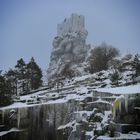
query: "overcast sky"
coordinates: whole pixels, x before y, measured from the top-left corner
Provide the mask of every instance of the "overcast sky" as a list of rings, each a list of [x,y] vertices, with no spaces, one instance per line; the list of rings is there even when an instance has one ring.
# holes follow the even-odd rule
[[[0,0],[0,69],[4,70],[8,70],[9,68],[13,68],[16,63],[18,59],[22,57],[27,63],[32,56],[36,59],[36,61],[43,70],[47,69],[52,48],[52,43],[53,39],[56,35],[57,31],[56,30],[57,24],[62,22],[65,17],[70,17],[71,14],[74,13],[80,14],[85,16],[85,22],[86,28],[88,32],[87,44],[97,45],[104,41],[113,46],[120,49],[122,54],[131,53],[140,53],[140,0]]]

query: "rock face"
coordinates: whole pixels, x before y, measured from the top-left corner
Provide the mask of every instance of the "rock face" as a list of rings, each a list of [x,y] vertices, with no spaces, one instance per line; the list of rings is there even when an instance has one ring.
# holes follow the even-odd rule
[[[64,36],[68,34],[69,33],[79,32],[80,31],[85,30],[84,16],[79,15],[81,16],[79,16],[75,14],[72,14],[70,18],[66,19],[66,17],[62,23],[57,25],[57,36]]]
[[[51,54],[50,63],[47,73],[48,75],[48,79],[54,79],[52,78],[57,76],[56,75],[62,76],[62,73],[64,74],[69,73],[68,75],[71,76],[70,74],[77,75],[81,73],[81,68],[80,68],[85,59],[88,49],[89,51],[90,46],[86,45],[86,40],[88,33],[86,29],[85,28],[85,23],[84,16],[80,16],[76,14],[72,14],[70,18],[66,19],[60,24],[57,25],[57,36],[54,38],[53,43],[53,50]],[[64,75],[63,76],[67,77],[68,76]]]
[[[73,112],[80,109],[79,104],[78,102],[71,102],[73,103],[52,104],[48,105],[42,104],[36,106],[21,108],[17,108],[1,110],[3,115],[0,114],[0,125],[3,126],[5,126],[5,130],[1,130],[1,126],[0,128],[0,133],[1,132],[0,137],[0,139],[9,140],[9,139],[12,140],[58,140],[62,139],[58,137],[57,132],[57,128],[61,125],[63,125],[69,122],[71,118],[70,117],[72,112]],[[9,128],[18,128],[20,130],[16,132],[14,129],[13,133],[7,131],[11,129]],[[2,134],[2,132],[1,131],[8,132],[7,134]],[[15,114],[13,115],[10,114],[14,111]]]
[[[122,95],[114,101],[113,106],[113,111],[112,109],[113,113],[112,111],[113,115],[113,120],[111,121],[115,123],[112,123],[113,127],[118,131],[122,132],[123,133],[127,133],[131,131],[136,131],[140,132],[140,118],[139,120],[140,116],[140,94],[131,94],[133,95],[129,94],[131,95],[123,95],[122,97]]]

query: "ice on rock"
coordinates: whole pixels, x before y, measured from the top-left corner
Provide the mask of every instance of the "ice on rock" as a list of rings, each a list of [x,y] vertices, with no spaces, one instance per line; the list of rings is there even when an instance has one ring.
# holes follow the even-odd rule
[[[124,97],[125,101],[125,109],[127,113],[128,111],[128,96],[127,93]]]
[[[20,109],[18,109],[18,112],[17,116],[18,114],[17,119],[17,125],[19,129],[20,125]]]

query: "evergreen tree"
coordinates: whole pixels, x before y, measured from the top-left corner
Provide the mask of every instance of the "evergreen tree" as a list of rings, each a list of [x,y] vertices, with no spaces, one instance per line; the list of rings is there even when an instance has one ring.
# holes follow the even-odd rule
[[[138,54],[136,54],[134,58],[134,60],[132,66],[135,72],[134,78],[135,77],[140,76],[140,55]]]
[[[26,64],[22,58],[18,60],[16,66],[15,65],[17,77],[19,80],[27,78],[26,77],[26,73],[27,71]]]
[[[42,76],[42,71],[41,70],[35,61],[33,57],[32,57],[30,61],[27,65],[27,75],[30,81],[31,85],[31,89],[35,89],[39,88],[42,84],[42,78],[41,80]]]
[[[11,94],[14,95],[12,94],[17,94],[17,74],[15,70],[10,69],[9,71],[5,73],[5,77],[9,86]]]
[[[122,78],[122,77],[119,71],[115,69],[112,75],[111,74],[111,79],[109,79],[113,82],[111,83],[118,86],[119,84],[119,80],[123,79]]]
[[[9,86],[9,85],[5,78],[1,73],[0,71],[0,106],[4,106],[8,105],[12,102],[10,89]]]

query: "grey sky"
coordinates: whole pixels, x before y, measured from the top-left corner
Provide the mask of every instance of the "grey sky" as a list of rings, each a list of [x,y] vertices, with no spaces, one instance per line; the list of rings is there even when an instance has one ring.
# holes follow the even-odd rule
[[[121,53],[140,53],[140,0],[37,0],[4,0],[0,0],[0,69],[7,70],[15,65],[17,60],[22,57],[27,63],[32,56],[36,59],[36,60],[43,70],[47,69],[51,52],[53,39],[56,35],[57,32],[56,29],[57,24],[63,21],[65,17],[69,17],[73,13],[81,14],[85,16],[86,21],[86,28],[89,34],[87,40],[87,44],[97,45],[104,41],[113,46],[120,49]]]

